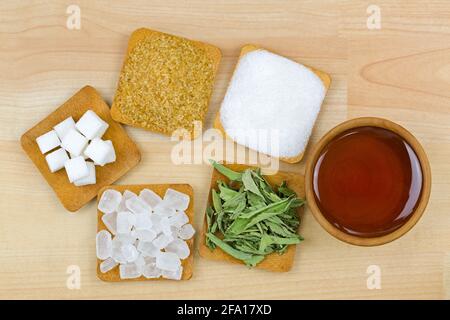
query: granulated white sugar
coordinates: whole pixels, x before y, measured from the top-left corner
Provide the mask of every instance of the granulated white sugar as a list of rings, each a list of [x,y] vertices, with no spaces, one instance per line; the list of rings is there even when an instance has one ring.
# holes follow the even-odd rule
[[[257,50],[248,53],[240,59],[228,88],[220,109],[220,119],[225,132],[237,143],[266,154],[277,157],[294,157],[303,152],[306,146],[325,95],[326,89],[320,78],[308,68],[298,63],[265,50]]]

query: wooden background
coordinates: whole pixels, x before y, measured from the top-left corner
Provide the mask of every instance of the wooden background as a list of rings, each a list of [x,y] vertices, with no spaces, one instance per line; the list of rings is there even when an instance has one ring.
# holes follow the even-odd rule
[[[167,1],[12,1],[2,0],[0,7],[0,298],[248,298],[450,298],[450,1],[397,1],[379,0],[369,1]],[[331,127],[349,118],[367,115],[385,117],[405,126],[420,140],[428,154],[433,172],[433,184],[430,202],[422,219],[411,232],[395,242],[376,248],[361,248],[339,242],[324,232],[307,211],[300,231],[306,240],[299,246],[293,271],[286,274],[278,274],[200,259],[196,252],[193,279],[185,282],[104,283],[95,277],[96,208],[93,201],[76,214],[66,212],[42,177],[20,148],[19,139],[23,133],[86,84],[96,87],[110,105],[113,97],[129,34],[135,29],[144,26],[212,43],[222,48],[223,58],[207,118],[207,128],[211,126],[242,45],[256,43],[332,74],[333,81],[312,137],[313,144]],[[117,183],[191,183],[195,193],[196,228],[200,227],[205,206],[211,170],[207,165],[173,165],[170,160],[171,143],[168,138],[125,127],[142,151],[142,163]],[[368,30],[366,24],[368,3],[377,4],[381,9],[381,30]],[[81,30],[68,30],[66,8],[74,2],[81,7]],[[366,268],[373,264],[380,266],[382,289],[368,291]],[[67,289],[67,267],[75,264],[81,269],[81,289]],[[303,172],[309,152],[299,165],[283,165],[283,169]]]

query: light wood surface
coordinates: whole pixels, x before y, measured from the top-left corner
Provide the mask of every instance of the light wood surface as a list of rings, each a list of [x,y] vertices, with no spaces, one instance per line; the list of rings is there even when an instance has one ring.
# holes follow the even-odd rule
[[[0,2],[0,162],[0,298],[123,298],[127,299],[192,298],[288,298],[450,298],[450,238],[450,47],[450,4],[447,0],[423,1],[416,0],[376,1],[381,10],[381,30],[369,30],[366,25],[369,1],[170,1],[135,1],[129,4],[123,1],[77,1],[81,9],[81,30],[66,29],[67,1],[19,1],[5,0]],[[110,105],[113,98],[129,35],[138,27],[147,27],[213,44],[222,50],[223,56],[206,120],[206,127],[210,128],[242,46],[247,43],[257,44],[328,73],[333,79],[304,158],[298,165],[281,164],[281,169],[302,173],[312,147],[325,132],[342,121],[359,116],[379,116],[397,122],[412,132],[423,145],[431,164],[433,183],[429,205],[419,223],[402,238],[383,246],[367,248],[349,245],[336,240],[320,227],[309,211],[305,211],[301,232],[305,239],[298,247],[293,269],[287,273],[272,273],[260,270],[247,270],[241,266],[201,259],[195,252],[194,276],[189,281],[169,282],[104,283],[96,277],[95,234],[97,221],[95,203],[91,202],[73,216],[63,208],[36,168],[21,149],[19,140],[21,135],[85,85],[93,85]],[[195,227],[201,228],[206,203],[211,172],[209,165],[174,165],[170,157],[173,144],[168,138],[139,129],[125,127],[142,152],[142,162],[116,183],[122,184],[157,183],[190,183],[195,193]],[[381,271],[381,289],[367,290],[367,267],[377,264]],[[71,289],[66,286],[68,266],[79,266],[81,273],[81,289]]]

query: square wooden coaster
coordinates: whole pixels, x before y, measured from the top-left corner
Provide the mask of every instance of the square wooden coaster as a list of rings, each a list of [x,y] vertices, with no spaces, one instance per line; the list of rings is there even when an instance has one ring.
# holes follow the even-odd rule
[[[194,138],[201,133],[196,131],[194,125],[196,121],[203,123],[206,115],[221,57],[221,52],[216,46],[145,28],[141,28],[131,34],[116,93],[111,110],[113,119],[119,122],[170,136],[178,129],[185,129],[185,138]]]
[[[76,211],[94,198],[102,187],[112,184],[140,162],[141,156],[139,151],[136,145],[127,134],[120,124],[114,121],[111,117],[109,108],[98,92],[92,86],[85,86],[56,110],[21,136],[21,144],[23,149],[49,184],[53,189],[63,206],[68,210],[72,212]],[[36,142],[36,138],[49,131],[60,122],[71,116],[76,122],[88,109],[92,110],[100,117],[110,125],[102,139],[112,141],[116,152],[116,162],[101,167],[96,165],[96,184],[78,187],[68,181],[69,180],[64,169],[51,173],[45,159],[45,155],[41,153]]]
[[[324,72],[309,66],[304,65],[316,74],[322,81],[324,85],[326,90],[328,90],[331,84],[331,78],[328,74]],[[214,128],[220,131],[224,137],[232,140],[226,133],[222,125],[220,118],[220,108],[214,119],[214,125],[213,123]],[[244,56],[248,53],[253,51],[262,49],[267,50],[258,46],[249,44],[242,47],[239,58],[239,60]],[[289,163],[297,163],[301,161],[305,152],[303,152],[293,157],[280,157],[280,160]],[[234,70],[236,70],[239,63],[239,61],[236,65]]]
[[[189,205],[185,212],[189,219],[188,223],[193,224],[194,218],[194,195],[192,187],[188,184],[141,184],[137,185],[113,185],[104,187],[99,191],[97,199],[97,205],[104,191],[111,189],[117,190],[122,193],[126,190],[133,192],[139,196],[140,191],[146,188],[153,191],[163,198],[164,195],[167,189],[170,188],[189,195],[190,199]],[[141,281],[164,280],[171,280],[160,277],[156,279],[149,279],[142,276],[138,278],[130,279],[121,279],[119,273],[119,266],[114,267],[113,269],[105,273],[100,272],[100,265],[103,260],[97,259],[97,275],[99,279],[109,282],[130,281]],[[194,236],[192,238],[186,241],[190,250],[190,254],[188,258],[182,260],[183,271],[181,280],[189,280],[193,274]],[[97,209],[98,222],[97,225],[97,232],[104,230],[108,230],[102,220],[103,213]]]
[[[296,249],[296,245],[289,245],[285,253],[281,255],[277,253],[273,253],[266,256],[264,260],[254,268],[258,268],[276,272],[287,272],[292,268],[294,261]],[[280,171],[273,175],[266,175],[265,177],[272,187],[278,186],[284,181],[286,181],[288,187],[294,191],[299,198],[305,198],[305,194],[304,175],[297,173]],[[244,264],[243,262],[229,255],[219,248],[217,247],[213,250],[207,247],[206,242],[206,234],[207,228],[206,213],[200,239],[199,252],[202,257],[213,260],[221,260],[240,264]],[[214,169],[213,170],[207,207],[212,206],[212,201],[211,190],[217,188],[217,181],[221,180],[229,184],[229,179]],[[237,172],[241,172],[248,168],[252,168],[251,166],[240,164],[223,164],[227,167]],[[297,209],[299,216],[303,213],[303,206]]]

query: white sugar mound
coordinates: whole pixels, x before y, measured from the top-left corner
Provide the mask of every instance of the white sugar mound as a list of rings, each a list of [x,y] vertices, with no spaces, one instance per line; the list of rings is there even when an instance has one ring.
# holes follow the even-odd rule
[[[222,126],[227,134],[237,143],[266,154],[277,157],[294,157],[303,152],[306,146],[325,95],[326,90],[320,78],[307,67],[283,57],[264,50],[257,50],[246,54],[241,58],[235,71],[221,106],[220,114]]]

